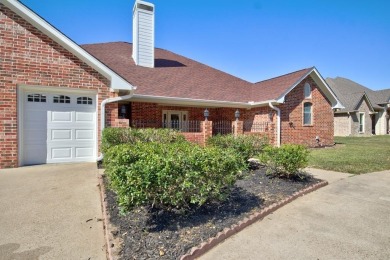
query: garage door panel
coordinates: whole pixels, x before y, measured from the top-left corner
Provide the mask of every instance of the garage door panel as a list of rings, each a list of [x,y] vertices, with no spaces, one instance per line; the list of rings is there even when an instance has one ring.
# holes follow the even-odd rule
[[[94,122],[95,114],[96,113],[86,112],[76,112],[75,117],[76,117],[75,120],[77,122],[87,122],[91,123]]]
[[[89,140],[91,141],[95,139],[94,134],[94,129],[76,129],[75,132],[75,139],[78,140]]]
[[[51,148],[51,153],[50,159],[71,159],[72,157],[72,148],[70,147],[57,147],[55,148]]]
[[[93,156],[94,152],[94,150],[92,148],[88,147],[76,147],[75,150],[75,154],[76,158],[87,158]]]
[[[48,112],[50,115],[50,122],[57,123],[55,122],[59,122],[64,123],[62,122],[68,123],[72,122],[72,114],[74,114],[70,111],[63,112],[57,111],[48,111]]]
[[[59,140],[60,141],[67,140],[71,141],[72,139],[72,130],[70,129],[51,129],[51,134],[49,140],[55,141]]]

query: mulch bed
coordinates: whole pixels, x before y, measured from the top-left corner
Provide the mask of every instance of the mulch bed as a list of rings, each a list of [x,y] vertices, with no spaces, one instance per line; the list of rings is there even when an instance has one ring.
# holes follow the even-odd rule
[[[106,191],[106,200],[110,217],[110,222],[119,229],[113,235],[123,239],[121,254],[122,259],[178,259],[192,248],[213,237],[219,232],[237,223],[246,217],[276,202],[280,201],[296,192],[321,181],[312,177],[304,181],[280,179],[267,177],[263,168],[258,170],[249,172],[247,178],[238,181],[225,202],[210,202],[200,207],[191,209],[185,214],[178,212],[169,212],[141,207],[134,209],[125,215],[120,214],[115,193],[108,189]]]

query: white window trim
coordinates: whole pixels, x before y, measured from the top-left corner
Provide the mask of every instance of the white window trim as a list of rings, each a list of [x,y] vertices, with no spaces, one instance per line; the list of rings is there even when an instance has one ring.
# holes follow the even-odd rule
[[[305,126],[313,126],[314,124],[313,107],[313,103],[309,101],[305,102],[304,101],[302,108],[302,125]],[[305,104],[310,104],[311,106],[310,114],[311,116],[311,120],[310,124],[305,124]]]
[[[359,133],[365,133],[365,113],[363,112],[359,112]],[[362,131],[360,131],[361,125],[362,127]],[[361,122],[361,118],[363,118],[363,120],[362,120],[363,122]],[[363,117],[360,116],[363,115]]]

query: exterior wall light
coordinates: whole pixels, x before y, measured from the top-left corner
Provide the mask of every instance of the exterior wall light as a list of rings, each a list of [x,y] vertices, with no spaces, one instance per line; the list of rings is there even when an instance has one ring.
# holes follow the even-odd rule
[[[238,122],[238,120],[240,116],[240,111],[237,109],[235,112],[235,118]]]
[[[209,116],[209,112],[207,108],[204,110],[204,113],[205,121],[207,121]]]

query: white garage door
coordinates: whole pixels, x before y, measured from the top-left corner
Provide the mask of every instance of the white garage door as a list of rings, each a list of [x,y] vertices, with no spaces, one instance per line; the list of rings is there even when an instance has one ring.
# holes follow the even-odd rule
[[[96,157],[96,99],[94,95],[76,94],[64,94],[33,92],[27,92],[24,94],[23,117],[23,165],[29,165],[50,163],[94,161]]]

